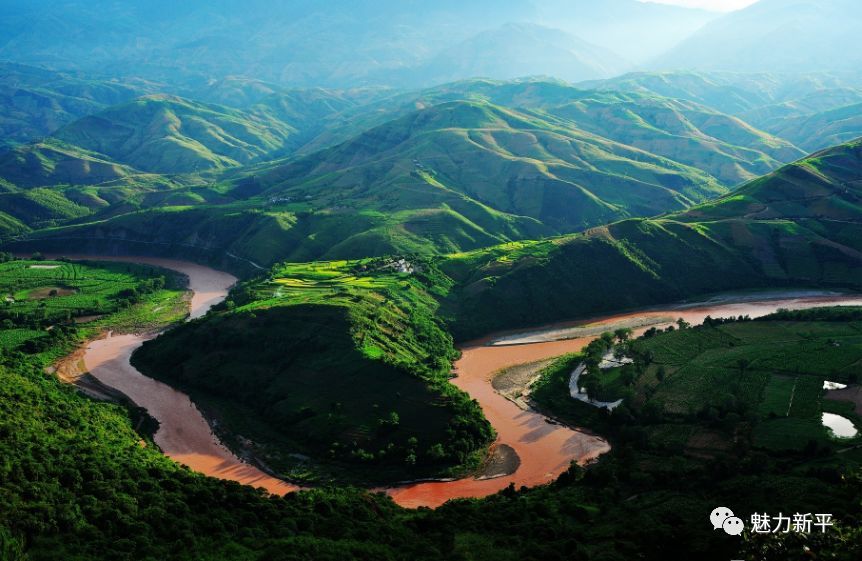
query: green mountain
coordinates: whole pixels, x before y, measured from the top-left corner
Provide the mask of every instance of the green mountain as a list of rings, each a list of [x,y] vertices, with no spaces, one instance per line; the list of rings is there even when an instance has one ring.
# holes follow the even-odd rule
[[[344,201],[385,210],[416,207],[421,199],[451,190],[505,213],[533,218],[559,231],[578,229],[629,214],[651,214],[686,205],[723,191],[717,182],[704,173],[576,129],[488,103],[451,102],[417,111],[371,130],[343,144],[287,164],[254,172],[255,183],[265,194],[309,199],[328,206]]]
[[[20,64],[0,62],[0,149],[38,140],[47,136],[59,128],[84,116],[95,113],[111,105],[119,104],[156,90],[158,85],[138,79],[118,81],[77,77],[68,74]]]
[[[862,139],[821,152],[752,182],[726,196],[684,212],[654,219],[626,220],[577,235],[543,241],[518,243],[452,256],[440,266],[459,287],[449,295],[443,308],[459,337],[469,337],[495,330],[582,316],[598,312],[680,300],[692,296],[737,289],[781,286],[862,287]]]
[[[0,153],[0,177],[22,187],[50,186],[63,184],[74,185],[88,185],[123,179],[140,172],[124,165],[118,164],[92,152],[52,139],[43,142],[18,146],[4,153]]]
[[[296,123],[280,151],[310,139],[297,157],[238,168],[221,174],[215,194],[200,178],[173,179],[200,189],[182,190],[157,199],[136,197],[129,206],[114,205],[68,230],[52,230],[38,236],[112,240],[224,251],[266,266],[282,258],[300,261],[401,253],[443,253],[470,250],[501,243],[576,231],[623,218],[679,210],[725,192],[727,188],[803,155],[792,145],[753,128],[738,120],[693,103],[644,94],[625,94],[578,90],[560,82],[531,80],[512,82],[476,80],[375,100],[379,92],[294,91],[270,95],[242,114],[267,123]],[[139,128],[144,131],[155,130],[154,142],[172,147],[189,127]],[[75,126],[93,133],[76,141],[98,143],[111,136],[97,127],[84,127],[92,118]],[[208,164],[220,156],[203,148],[193,154]],[[120,115],[142,113],[137,104],[147,100],[114,110]],[[162,106],[187,105],[171,98],[151,102],[161,111]],[[191,105],[214,122],[210,106]],[[360,132],[341,141],[351,130]],[[16,176],[11,182],[26,185]]]
[[[172,178],[160,175],[143,173],[130,167],[108,160],[103,156],[54,139],[47,139],[42,142],[18,146],[0,155],[0,179],[6,192],[1,194],[0,210],[14,217],[16,223],[0,222],[0,234],[4,237],[23,234],[33,228],[52,226],[86,217],[97,220],[140,209],[176,204],[198,204],[208,201],[224,201],[222,197],[193,177]]]
[[[457,355],[451,339],[434,315],[438,304],[432,294],[447,288],[437,284],[433,269],[424,266],[414,277],[398,273],[393,260],[379,260],[301,265],[289,264],[273,270],[270,278],[244,284],[221,311],[145,344],[132,359],[143,372],[186,389],[200,402],[219,411],[230,427],[257,442],[264,462],[283,476],[320,481],[332,476],[381,483],[442,474],[457,467],[475,467],[478,451],[491,442],[493,432],[475,402],[449,384],[451,361]],[[298,460],[297,453],[312,457]]]
[[[787,120],[811,115],[862,103],[862,87],[824,85],[822,89],[804,93],[799,97],[755,108],[739,115],[742,119],[761,128],[772,132],[781,126]]]
[[[570,103],[547,109],[548,113],[570,122],[579,128],[615,141],[706,171],[725,185],[734,185],[770,172],[782,164],[801,158],[805,154],[789,142],[756,129],[737,118],[723,114],[691,102],[637,94],[629,94],[588,92],[574,98]]]
[[[238,110],[203,104],[165,95],[153,95],[81,119],[57,131],[53,136],[61,141],[104,155],[113,160],[148,172],[173,174],[195,172],[239,166],[285,146],[295,131],[289,125],[276,121],[270,121]]]
[[[228,76],[223,78],[210,80],[204,86],[197,88],[191,98],[209,103],[231,107],[240,108],[248,107],[257,103],[270,96],[283,92],[284,88],[266,81],[240,76]]]
[[[583,90],[562,82],[545,79],[523,79],[512,81],[472,80],[452,83],[412,93],[398,94],[363,107],[347,110],[340,115],[346,122],[340,126],[329,127],[298,152],[303,154],[349,140],[351,136],[396,117],[405,115],[416,110],[451,101],[482,101],[530,113],[545,119],[562,120],[561,125],[576,128],[705,171],[728,187],[764,174],[803,156],[803,152],[785,140],[756,129],[744,121],[685,98],[672,99],[648,90],[620,92],[607,90],[597,84],[598,90]]]
[[[854,139],[862,136],[862,102],[849,105],[810,114],[805,114],[780,120],[772,124],[770,128],[775,134],[793,141],[799,146],[811,151],[817,150]],[[858,97],[862,100],[862,94]]]
[[[836,72],[801,71],[782,73],[740,73],[734,72],[677,70],[657,72],[635,72],[607,80],[584,82],[576,85],[581,88],[605,91],[650,94],[677,99],[692,101],[724,113],[740,117],[756,126],[762,126],[763,121],[758,119],[748,120],[748,116],[760,109],[786,103],[815,106],[819,111],[847,104],[837,92],[859,89],[862,85],[862,78],[858,71]]]

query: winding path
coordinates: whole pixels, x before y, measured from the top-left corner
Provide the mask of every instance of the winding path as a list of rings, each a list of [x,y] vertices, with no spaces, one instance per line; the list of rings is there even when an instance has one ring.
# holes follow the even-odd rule
[[[504,368],[551,358],[580,350],[594,338],[593,328],[611,329],[637,321],[650,325],[681,317],[693,324],[701,323],[706,316],[721,317],[744,315],[756,317],[771,313],[780,308],[799,309],[822,305],[862,305],[862,296],[807,291],[759,294],[747,297],[731,296],[703,304],[674,306],[554,325],[524,333],[509,333],[472,342],[462,346],[462,356],[455,364],[457,376],[452,382],[478,401],[498,435],[497,443],[511,446],[520,457],[520,466],[514,474],[492,479],[467,478],[458,480],[409,484],[384,490],[399,504],[406,507],[438,506],[451,499],[488,496],[512,484],[518,486],[536,486],[552,481],[567,469],[573,460],[585,464],[611,449],[606,440],[586,432],[550,423],[540,413],[523,410],[493,390],[491,377]],[[125,394],[161,423],[154,439],[167,456],[207,475],[261,487],[279,495],[295,491],[298,487],[275,478],[240,460],[217,440],[201,413],[185,394],[141,374],[128,363],[131,355],[147,338],[135,335],[122,335],[91,342],[83,359],[91,375]],[[98,259],[151,264],[178,271],[189,277],[192,292],[191,318],[201,317],[215,304],[222,300],[236,280],[233,276],[191,263],[157,258],[71,256],[80,259]],[[584,326],[590,327],[590,336],[566,338],[574,333],[583,333]]]

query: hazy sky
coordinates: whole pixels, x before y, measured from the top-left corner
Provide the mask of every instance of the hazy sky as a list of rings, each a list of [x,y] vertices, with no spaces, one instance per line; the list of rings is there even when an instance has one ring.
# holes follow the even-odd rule
[[[691,7],[703,8],[718,11],[729,11],[739,9],[755,3],[758,0],[640,0],[643,1],[649,1],[669,4],[673,4]]]

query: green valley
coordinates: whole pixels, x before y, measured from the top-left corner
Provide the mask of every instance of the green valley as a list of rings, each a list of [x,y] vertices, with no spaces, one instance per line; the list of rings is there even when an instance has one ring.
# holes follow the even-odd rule
[[[431,462],[464,464],[490,435],[464,397],[446,383],[454,351],[448,331],[461,341],[493,331],[670,302],[728,290],[786,287],[859,289],[862,277],[856,205],[862,141],[823,152],[746,185],[732,195],[659,219],[627,220],[573,236],[515,243],[442,257],[369,259],[277,265],[265,280],[251,280],[236,289],[222,311],[208,319],[186,326],[144,346],[134,359],[142,371],[185,388],[226,422],[228,442],[238,433],[254,442],[254,452],[295,480],[307,477],[299,460],[284,451],[302,449],[317,461],[340,462],[360,460],[382,465]],[[471,420],[449,434],[458,441],[433,442],[421,433],[436,426],[434,407]],[[399,403],[412,400],[416,418],[393,404],[388,412],[381,403]],[[447,451],[446,459],[428,451],[438,443]],[[397,425],[382,431],[387,414]],[[426,391],[448,396],[442,403]],[[803,199],[808,215],[798,212]]]
[[[859,0],[327,0],[0,0],[0,561],[762,561],[860,561],[862,553],[862,85]]]
[[[468,337],[496,330],[583,316],[602,311],[640,307],[704,294],[747,288],[810,286],[859,289],[862,276],[862,257],[859,189],[862,166],[862,140],[825,151],[749,183],[731,194],[681,213],[651,219],[622,221],[578,235],[533,242],[516,243],[447,257],[440,267],[458,284],[443,309],[454,321],[457,335]]]

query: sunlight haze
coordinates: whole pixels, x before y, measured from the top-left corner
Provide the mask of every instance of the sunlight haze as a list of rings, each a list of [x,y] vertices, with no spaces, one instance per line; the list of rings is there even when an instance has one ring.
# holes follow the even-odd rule
[[[647,2],[678,5],[693,8],[700,8],[715,11],[720,11],[727,12],[741,9],[756,3],[757,0],[640,0]]]
[[[0,0],[0,561],[729,561],[862,561],[862,0]]]

